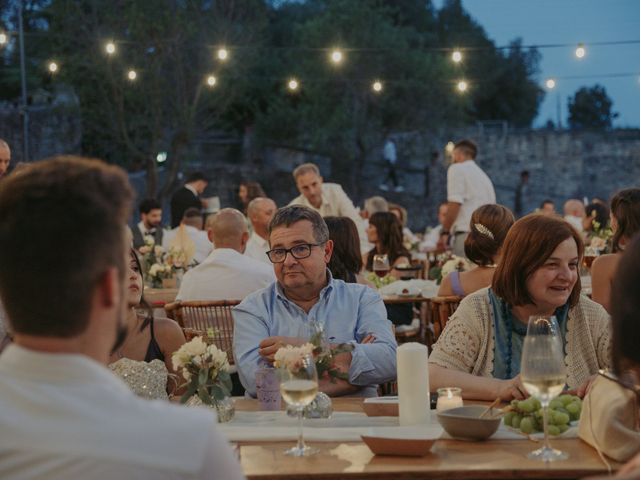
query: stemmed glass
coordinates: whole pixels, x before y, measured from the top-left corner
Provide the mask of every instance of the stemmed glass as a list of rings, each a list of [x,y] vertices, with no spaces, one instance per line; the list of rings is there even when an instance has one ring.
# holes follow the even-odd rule
[[[386,276],[390,270],[389,258],[387,254],[376,254],[373,258],[373,262],[372,266],[373,270],[378,277],[382,278]]]
[[[305,445],[303,437],[303,408],[313,401],[318,391],[318,378],[313,355],[308,354],[302,356],[299,362],[279,369],[280,383],[280,388],[282,397],[288,404],[296,409],[298,420],[298,438],[297,445],[285,451],[285,455],[296,456],[307,456],[315,454],[319,450]]]
[[[558,324],[555,316],[548,316],[534,315],[529,318],[527,334],[524,340],[520,371],[522,382],[529,394],[540,401],[543,410],[544,446],[528,454],[528,458],[548,462],[568,459],[567,453],[551,448],[548,437],[548,408],[551,400],[561,393],[565,384],[566,372],[563,344]]]

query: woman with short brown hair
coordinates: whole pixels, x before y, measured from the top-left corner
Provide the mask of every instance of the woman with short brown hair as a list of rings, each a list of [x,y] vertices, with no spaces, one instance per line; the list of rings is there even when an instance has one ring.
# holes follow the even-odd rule
[[[571,389],[577,389],[579,394],[583,394],[587,383],[598,370],[609,366],[610,337],[608,316],[604,308],[580,294],[579,267],[583,252],[582,239],[572,227],[562,220],[533,213],[517,221],[510,230],[503,245],[503,255],[494,275],[491,287],[479,290],[464,299],[449,321],[434,348],[429,360],[430,385],[432,389],[447,386],[461,386],[464,397],[489,400],[499,397],[504,400],[524,398],[527,394],[520,380],[520,359],[529,317],[535,315],[556,315],[565,347],[567,370],[566,385]]]

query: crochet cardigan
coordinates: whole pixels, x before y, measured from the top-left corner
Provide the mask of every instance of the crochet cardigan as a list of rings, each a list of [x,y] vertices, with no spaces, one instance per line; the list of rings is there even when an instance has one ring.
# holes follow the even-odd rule
[[[493,313],[487,287],[465,297],[446,325],[429,358],[431,364],[484,377],[491,377],[493,371],[495,338]],[[600,369],[610,368],[611,333],[609,316],[602,306],[581,295],[578,304],[569,310],[567,322],[565,363],[567,367],[567,384],[570,389],[577,388]]]

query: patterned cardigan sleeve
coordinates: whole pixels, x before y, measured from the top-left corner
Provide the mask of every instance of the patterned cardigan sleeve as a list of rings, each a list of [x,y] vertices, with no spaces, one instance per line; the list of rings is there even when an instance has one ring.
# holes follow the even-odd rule
[[[463,299],[459,306],[446,325],[435,345],[429,359],[431,364],[468,373],[473,373],[482,347],[485,342],[483,337],[487,334],[482,327],[483,322],[488,321],[481,318],[483,310],[476,307],[479,299],[477,294],[472,294]]]

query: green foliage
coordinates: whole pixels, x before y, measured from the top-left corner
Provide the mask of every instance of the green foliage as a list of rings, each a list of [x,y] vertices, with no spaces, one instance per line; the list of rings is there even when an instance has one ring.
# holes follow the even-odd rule
[[[591,87],[581,87],[568,102],[569,116],[569,124],[572,129],[606,129],[611,128],[613,119],[617,117],[618,113],[612,112],[612,101],[608,96],[604,87],[599,85]]]

